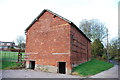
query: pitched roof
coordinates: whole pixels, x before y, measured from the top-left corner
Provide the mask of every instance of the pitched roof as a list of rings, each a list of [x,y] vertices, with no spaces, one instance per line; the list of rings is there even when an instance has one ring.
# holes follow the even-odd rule
[[[13,42],[8,42],[0,41],[0,43],[15,43]]]
[[[32,22],[25,30],[25,34],[29,29],[41,16],[47,11],[62,19],[64,20],[74,27],[83,35],[85,36],[83,37],[86,37],[91,43],[91,41],[79,28],[71,21],[53,12],[47,9],[44,9]]]

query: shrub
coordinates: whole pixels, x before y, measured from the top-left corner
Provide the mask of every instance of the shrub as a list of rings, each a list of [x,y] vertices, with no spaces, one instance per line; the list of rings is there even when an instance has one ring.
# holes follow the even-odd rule
[[[13,48],[9,49],[10,51],[14,52],[18,52],[19,50],[20,49],[11,49]],[[25,52],[25,50],[20,50],[20,53],[21,52]]]
[[[102,57],[102,59],[107,59],[107,58],[106,54],[103,54]]]

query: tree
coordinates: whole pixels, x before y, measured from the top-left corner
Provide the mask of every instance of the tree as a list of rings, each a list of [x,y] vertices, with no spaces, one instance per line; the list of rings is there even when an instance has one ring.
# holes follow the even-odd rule
[[[118,59],[120,62],[120,35],[118,38]]]
[[[25,40],[23,36],[18,36],[16,40],[17,44],[18,44],[18,48],[23,49],[25,49]]]
[[[26,46],[25,42],[23,43],[21,43],[21,49],[24,50],[25,50],[25,44]]]
[[[104,47],[100,40],[99,39],[95,39],[91,46],[92,50],[92,55],[95,57],[100,56],[101,58],[104,52]]]
[[[87,37],[93,41],[96,39],[99,39],[101,42],[107,35],[106,29],[107,31],[107,29],[104,24],[99,21],[98,19],[94,19],[88,20],[85,19],[81,21],[79,27],[86,35]]]
[[[115,38],[111,40],[109,44],[109,50],[110,58],[113,59],[118,58],[119,47],[118,40],[119,39]]]

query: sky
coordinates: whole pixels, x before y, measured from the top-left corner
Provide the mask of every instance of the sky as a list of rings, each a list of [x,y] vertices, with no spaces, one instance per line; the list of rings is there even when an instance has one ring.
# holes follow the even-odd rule
[[[0,0],[0,41],[15,41],[18,35],[19,36],[24,36],[25,38],[25,31],[24,31],[29,25],[36,17],[37,16],[41,13],[43,9],[48,9],[66,18],[74,23],[78,26],[79,26],[80,21],[82,21],[84,19],[98,19],[103,23],[104,23],[107,28],[108,28],[109,32],[109,39],[111,39],[115,37],[117,37],[118,33],[118,4],[119,0]]]

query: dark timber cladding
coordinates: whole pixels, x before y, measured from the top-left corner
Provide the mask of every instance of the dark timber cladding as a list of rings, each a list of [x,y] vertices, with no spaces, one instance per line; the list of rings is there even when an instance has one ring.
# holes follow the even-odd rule
[[[43,71],[54,72],[56,72],[64,74],[71,74],[73,68],[78,65],[85,62],[90,60],[91,58],[91,50],[90,46],[91,46],[90,42],[91,42],[89,38],[72,22],[53,12],[47,9],[44,9],[33,21],[26,29],[25,31],[26,35],[26,51],[25,51],[27,55],[26,66],[26,68],[35,69],[39,69]]]

